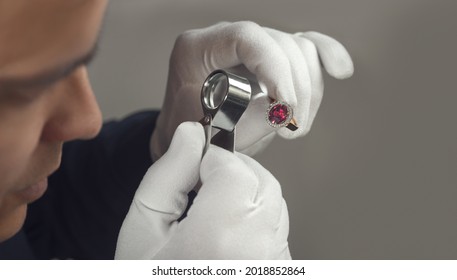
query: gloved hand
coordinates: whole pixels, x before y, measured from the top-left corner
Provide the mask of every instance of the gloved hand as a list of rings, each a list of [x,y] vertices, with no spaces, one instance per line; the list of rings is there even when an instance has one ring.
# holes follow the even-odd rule
[[[287,240],[289,227],[287,207],[281,193],[280,185],[273,176],[258,163],[249,157],[239,154],[234,154],[212,145],[201,161],[201,157],[205,139],[203,129],[200,124],[187,122],[180,125],[177,130],[167,153],[149,169],[135,195],[133,202],[119,234],[115,259],[279,259],[290,258]],[[177,220],[185,211],[187,203],[187,193],[192,190],[198,179],[200,171],[202,185],[185,219],[179,222]]]
[[[315,32],[290,34],[260,26],[252,22],[241,22],[231,23],[223,22],[207,28],[188,31],[178,37],[171,55],[166,96],[151,141],[151,151],[155,159],[159,158],[167,149],[176,128],[182,121],[197,121],[203,117],[200,100],[201,87],[207,76],[215,69],[233,69],[234,74],[246,75],[246,72],[255,76],[261,85],[262,91],[254,96],[247,110],[238,123],[236,143],[238,151],[252,155],[266,146],[277,132],[283,137],[290,139],[305,135],[310,129],[322,99],[324,87],[320,61],[331,76],[340,79],[349,78],[353,72],[353,63],[346,49],[336,40],[328,36]],[[271,102],[270,98],[286,102],[294,108],[294,115],[300,129],[293,132],[285,128],[275,129],[268,125],[265,119],[266,110]]]

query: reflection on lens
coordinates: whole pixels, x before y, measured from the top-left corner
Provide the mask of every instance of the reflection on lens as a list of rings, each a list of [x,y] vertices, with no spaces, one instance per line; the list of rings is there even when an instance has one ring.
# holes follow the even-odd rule
[[[228,89],[228,85],[227,76],[222,73],[217,73],[212,76],[205,82],[203,91],[204,97],[204,102],[207,107],[211,109],[217,108],[224,100],[226,96]]]

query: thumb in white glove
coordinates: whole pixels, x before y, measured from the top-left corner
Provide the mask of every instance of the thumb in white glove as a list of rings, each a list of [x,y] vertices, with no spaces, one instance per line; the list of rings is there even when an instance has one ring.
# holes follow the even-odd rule
[[[116,259],[149,259],[154,257],[174,231],[178,223],[177,221],[185,211],[188,201],[188,194],[198,182],[200,165],[205,141],[203,127],[198,123],[187,122],[180,125],[177,129],[169,149],[166,154],[151,166],[144,177],[135,195],[129,211],[124,221],[119,234],[115,256]]]
[[[310,129],[322,99],[324,89],[320,60],[330,76],[340,79],[349,78],[353,72],[352,60],[343,45],[331,37],[315,32],[310,32],[291,34],[260,26],[252,22],[241,22],[231,23],[223,22],[207,28],[187,31],[177,39],[171,56],[167,91],[161,113],[158,119],[156,129],[151,140],[151,150],[155,158],[159,158],[167,149],[175,128],[183,121],[197,121],[203,117],[200,100],[200,92],[203,82],[210,73],[217,69],[244,69],[261,83],[262,91],[256,93],[237,127],[237,150],[253,155],[263,148],[276,133],[288,139],[306,135]],[[287,102],[294,109],[294,115],[299,127],[297,131],[291,131],[286,128],[274,129],[266,123],[265,114],[271,99]]]

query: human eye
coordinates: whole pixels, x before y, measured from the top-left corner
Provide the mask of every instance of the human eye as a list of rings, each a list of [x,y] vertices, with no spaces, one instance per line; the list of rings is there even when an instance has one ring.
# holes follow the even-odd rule
[[[0,102],[2,105],[25,106],[33,104],[37,100],[43,95],[45,94],[48,88],[46,87],[23,88],[17,87],[19,88],[0,88]]]

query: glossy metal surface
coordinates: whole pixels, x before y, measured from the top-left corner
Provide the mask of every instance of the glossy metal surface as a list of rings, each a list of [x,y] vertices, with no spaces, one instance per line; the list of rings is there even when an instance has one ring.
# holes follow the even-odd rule
[[[230,151],[234,152],[235,148],[235,128],[237,123],[246,109],[251,99],[251,85],[247,79],[228,72],[223,70],[216,70],[210,74],[203,84],[201,96],[202,105],[205,116],[200,122],[204,125],[207,139],[206,150],[211,142],[212,143]],[[213,127],[220,130],[213,138],[211,132]]]

